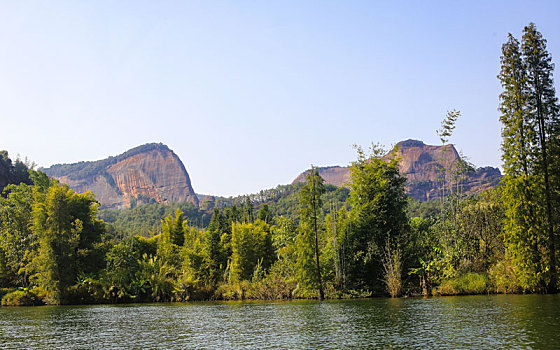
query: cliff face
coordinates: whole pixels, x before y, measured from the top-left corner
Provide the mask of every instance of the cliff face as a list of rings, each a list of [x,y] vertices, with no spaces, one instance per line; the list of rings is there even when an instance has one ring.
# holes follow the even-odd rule
[[[412,140],[399,142],[395,150],[383,158],[398,156],[400,172],[407,177],[407,191],[410,196],[421,201],[433,200],[441,197],[441,178],[446,175],[448,183],[458,183],[465,193],[476,193],[497,186],[501,177],[499,169],[491,167],[478,168],[458,178],[453,178],[452,174],[459,165],[460,157],[453,145],[437,146],[427,145],[420,141]],[[349,185],[351,178],[349,167],[337,167],[319,167],[319,174],[325,179],[325,183],[338,186]],[[305,182],[306,171],[297,177],[294,182]],[[449,170],[444,172],[444,168]]]
[[[321,177],[325,180],[325,184],[329,184],[334,185],[340,187],[344,186],[348,186],[350,179],[350,172],[348,167],[334,166],[327,167],[322,167],[318,168],[319,173]],[[308,171],[305,171],[299,175],[294,179],[292,183],[305,182]]]
[[[177,155],[166,146],[162,144],[147,144],[132,149],[118,156],[94,162],[83,162],[72,164],[55,165],[42,171],[68,185],[76,191],[81,193],[91,191],[96,194],[96,198],[101,204],[101,208],[122,208],[134,206],[143,203],[156,202],[161,203],[190,202],[198,206],[198,199],[191,185],[189,176],[183,164]]]

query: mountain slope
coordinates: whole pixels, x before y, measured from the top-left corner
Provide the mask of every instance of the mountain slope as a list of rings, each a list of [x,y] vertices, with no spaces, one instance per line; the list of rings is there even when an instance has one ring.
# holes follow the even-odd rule
[[[394,151],[384,157],[399,157],[399,165],[401,173],[407,177],[407,191],[410,196],[421,201],[433,200],[441,197],[441,179],[445,172],[448,181],[455,182],[451,175],[460,162],[460,156],[453,145],[438,146],[428,145],[416,140],[407,140],[398,143]],[[491,167],[482,167],[468,173],[457,180],[465,193],[476,193],[497,186],[501,177],[499,169]],[[332,166],[319,168],[319,174],[325,179],[325,183],[340,186],[348,186],[351,179],[349,167]],[[304,182],[307,171],[299,175],[293,182]],[[444,172],[444,168],[451,171]]]
[[[189,202],[198,205],[198,199],[192,187],[189,176],[183,164],[177,155],[164,144],[151,143],[136,147],[120,155],[97,161],[55,165],[49,168],[42,170],[49,175],[66,184],[76,191],[82,193],[88,191],[94,192],[102,208],[124,208],[133,207],[138,204],[154,202],[167,204],[182,202]]]

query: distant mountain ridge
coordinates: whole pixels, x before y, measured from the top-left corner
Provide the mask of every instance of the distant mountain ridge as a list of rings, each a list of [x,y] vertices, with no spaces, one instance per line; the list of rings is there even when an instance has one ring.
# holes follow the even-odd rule
[[[126,208],[144,203],[155,202],[167,204],[181,202],[190,202],[198,206],[198,200],[185,167],[177,155],[165,145],[158,143],[150,143],[133,148],[119,155],[96,161],[81,162],[72,164],[58,164],[42,170],[47,174],[68,185],[76,191],[81,193],[91,191],[96,194],[96,198],[101,204],[101,208],[109,208],[113,209]]]
[[[433,200],[441,197],[441,179],[444,168],[452,170],[447,172],[448,180],[453,181],[450,176],[454,168],[459,164],[460,156],[453,145],[434,146],[425,144],[421,141],[415,140],[408,140],[397,143],[395,150],[386,155],[384,158],[398,156],[400,172],[408,178],[406,188],[409,195],[414,198],[422,201]],[[464,175],[460,181],[460,185],[465,193],[476,193],[497,186],[502,176],[498,168],[490,167],[481,167]],[[350,168],[338,166],[318,167],[319,174],[325,179],[325,183],[340,186],[348,186],[351,179]],[[293,183],[305,181],[306,171],[295,178]]]
[[[198,196],[193,189],[187,170],[177,155],[165,145],[160,143],[150,143],[133,148],[119,155],[96,161],[80,162],[72,164],[58,164],[42,170],[50,176],[68,185],[77,192],[93,191],[102,209],[114,209],[129,208],[141,204],[156,202],[165,204],[189,202],[195,205],[213,198],[215,196]],[[441,178],[443,168],[452,169],[461,157],[453,145],[437,146],[427,145],[417,140],[407,140],[398,143],[393,151],[384,157],[399,157],[399,169],[407,178],[407,192],[411,197],[423,201],[438,199],[441,195]],[[461,179],[460,185],[465,193],[476,193],[497,186],[501,178],[500,170],[492,167],[482,167],[470,172]],[[337,166],[319,167],[319,174],[324,178],[326,183],[340,187],[349,185],[351,180],[349,167]],[[306,171],[297,177],[292,183],[305,181]]]

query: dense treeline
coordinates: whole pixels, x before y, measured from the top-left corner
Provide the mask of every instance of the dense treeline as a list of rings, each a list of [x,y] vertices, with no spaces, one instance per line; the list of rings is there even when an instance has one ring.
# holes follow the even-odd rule
[[[234,197],[209,197],[202,200],[199,207],[189,203],[176,203],[169,205],[158,203],[143,204],[130,208],[117,210],[113,209],[99,209],[99,218],[108,223],[107,229],[111,235],[121,239],[132,235],[151,236],[161,233],[160,221],[180,208],[190,225],[200,228],[207,228],[209,224],[215,208],[236,212],[237,211],[244,212],[246,206],[248,211],[258,211],[262,206],[267,205],[270,217],[282,216],[289,217],[297,222],[299,218],[299,192],[303,185],[301,182],[287,185],[280,185],[275,188],[261,191],[258,193]],[[324,214],[329,213],[333,207],[340,207],[346,205],[346,201],[349,196],[349,188],[341,188],[331,185],[325,185],[325,192],[322,196],[322,210]]]
[[[560,200],[560,121],[558,103],[552,82],[553,67],[542,36],[532,24],[525,28],[521,44],[511,35],[502,49],[500,80],[504,89],[501,97],[502,146],[505,175],[500,186],[477,195],[465,196],[461,183],[472,167],[460,159],[439,169],[440,200],[422,203],[411,201],[405,194],[406,178],[400,173],[396,157],[381,157],[387,153],[376,144],[367,152],[357,147],[358,158],[351,164],[351,183],[348,189],[325,185],[315,168],[308,171],[305,183],[283,186],[254,195],[234,198],[214,198],[197,208],[183,203],[168,207],[157,204],[148,204],[124,211],[97,211],[98,204],[91,193],[78,194],[40,172],[25,168],[27,177],[6,186],[0,198],[0,286],[4,305],[153,301],[181,301],[197,299],[246,299],[331,298],[385,295],[438,295],[488,293],[556,292],[558,287],[558,267],[557,258]],[[438,132],[443,145],[447,145],[461,113],[454,110],[447,113]],[[3,163],[12,164],[5,153]]]
[[[14,183],[25,183],[29,184],[31,180],[28,173],[28,165],[23,161],[18,158],[14,163],[10,158],[7,151],[0,151],[0,193],[6,185]]]

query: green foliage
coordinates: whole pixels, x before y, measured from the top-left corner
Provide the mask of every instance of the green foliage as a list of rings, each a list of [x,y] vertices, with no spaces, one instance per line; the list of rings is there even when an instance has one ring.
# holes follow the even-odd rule
[[[27,184],[31,184],[31,180],[29,174],[29,170],[34,166],[25,163],[18,158],[14,163],[10,158],[7,151],[0,151],[0,193],[2,193],[5,186],[11,184],[17,185],[21,183]]]
[[[347,263],[345,259],[348,257],[348,231],[350,227],[349,214],[345,207],[335,210],[336,206],[333,206],[331,213],[326,215],[325,220],[325,234],[323,239],[325,244],[322,250],[321,261],[321,265],[323,269],[323,275],[326,281],[334,281],[334,285],[338,288],[344,289],[346,287],[347,273]]]
[[[259,210],[257,215],[257,219],[265,222],[270,225],[272,222],[272,218],[268,204],[264,204]]]
[[[114,291],[118,290],[120,293],[115,294],[119,299],[131,294],[132,294],[131,287],[140,268],[140,258],[145,254],[142,250],[140,241],[138,237],[131,237],[115,245],[108,251],[106,260],[107,260],[106,272],[107,278],[113,290]]]
[[[162,301],[170,301],[174,289],[173,268],[157,257],[148,257],[145,254],[140,262],[139,270],[137,274],[139,280],[146,283],[152,300],[159,302]]]
[[[2,257],[3,285],[29,287],[29,277],[24,267],[30,262],[31,252],[37,247],[37,238],[31,229],[33,196],[33,188],[25,184],[18,185],[8,185],[5,189],[6,197],[0,197],[0,249]]]
[[[38,238],[39,245],[37,255],[32,262],[33,267],[36,272],[35,277],[38,285],[44,288],[48,293],[48,302],[56,304],[67,302],[67,288],[75,283],[78,273],[89,273],[98,269],[104,263],[98,259],[95,243],[99,241],[104,229],[103,223],[96,218],[96,203],[91,193],[77,194],[66,186],[62,186],[55,183],[48,190],[44,197],[44,201],[36,201],[33,206],[33,228]]]
[[[105,293],[105,287],[101,281],[94,278],[94,275],[81,274],[77,278],[77,283],[69,287],[68,292],[68,302],[72,304],[96,304],[106,302]]]
[[[175,218],[173,219],[170,215],[161,221],[162,232],[161,236],[162,238],[162,242],[165,242],[173,244],[177,246],[183,246],[185,239],[184,226],[186,225],[186,221],[184,220],[182,211],[178,208],[175,213]]]
[[[139,235],[148,237],[160,233],[162,229],[161,222],[165,218],[179,210],[183,213],[183,218],[193,225],[200,227],[206,227],[210,220],[211,212],[203,211],[191,203],[178,203],[171,205],[167,205],[156,203],[144,204],[129,209],[111,210],[107,209],[99,211],[99,218],[109,224],[108,230],[117,238],[121,239],[135,235]]]
[[[455,124],[457,120],[461,113],[455,109],[451,111],[447,111],[446,117],[444,119],[441,124],[441,129],[436,131],[443,145],[447,143],[455,128]]]
[[[300,197],[300,222],[296,244],[297,259],[296,266],[302,289],[309,290],[318,288],[320,300],[324,299],[324,294],[322,280],[322,271],[320,265],[320,259],[319,238],[322,234],[323,229],[322,224],[321,209],[322,205],[321,196],[325,192],[324,181],[320,176],[317,169],[313,167],[307,174],[305,185],[301,189],[299,193]]]
[[[493,290],[492,291],[496,293],[503,293],[507,294],[514,293],[520,293],[523,289],[517,277],[511,261],[511,260],[506,258],[499,261],[493,266],[489,268],[489,277],[491,284]]]
[[[394,248],[398,248],[408,229],[408,220],[406,216],[407,199],[404,188],[406,180],[399,172],[398,163],[396,159],[385,160],[380,157],[385,153],[379,146],[373,145],[368,156],[361,148],[357,147],[358,160],[354,162],[351,167],[352,180],[350,196],[350,202],[352,206],[351,217],[352,228],[348,237],[349,245],[348,270],[350,282],[354,288],[363,287],[380,290],[378,281],[382,278],[381,256],[387,241]]]
[[[500,98],[505,176],[499,188],[467,197],[462,191],[466,174],[474,170],[471,164],[461,159],[440,169],[441,194],[439,202],[410,201],[405,194],[405,177],[400,174],[395,153],[389,155],[377,145],[368,154],[358,147],[358,158],[351,166],[352,181],[349,189],[324,184],[315,168],[307,172],[306,182],[280,186],[253,194],[229,198],[206,196],[200,207],[187,203],[163,205],[141,196],[131,198],[132,209],[98,211],[92,194],[77,194],[20,161],[12,162],[6,152],[0,152],[0,186],[6,186],[0,199],[0,285],[3,304],[76,303],[149,301],[182,301],[196,299],[277,299],[369,296],[388,293],[392,295],[463,294],[556,291],[558,270],[556,252],[560,222],[560,112],[552,78],[553,65],[542,36],[532,24],[525,28],[521,44],[511,34],[502,48],[500,81],[504,90]],[[100,173],[110,184],[113,179],[106,171],[107,167],[122,159],[147,150],[169,151],[164,145],[149,144],[103,161],[51,167],[50,173],[61,177],[72,170],[73,178],[86,178]],[[449,110],[437,133],[447,153],[453,150],[448,143],[461,112]]]
[[[382,261],[384,272],[384,280],[387,290],[391,297],[395,298],[401,295],[402,291],[402,262],[401,253],[399,249],[394,249],[388,241],[382,257]]]
[[[2,297],[1,302],[1,306],[29,306],[42,305],[43,303],[38,297],[37,295],[28,290],[17,290],[6,294]]]
[[[274,258],[270,229],[265,222],[257,220],[255,223],[237,223],[233,225],[231,244],[232,252],[229,277],[231,282],[237,282],[245,280],[251,280],[254,274],[255,268],[259,265],[266,270],[271,266]]]
[[[502,181],[503,187],[502,198],[506,211],[505,240],[512,263],[520,284],[524,290],[553,292],[557,290],[557,272],[556,253],[557,239],[558,196],[554,194],[560,190],[558,156],[550,152],[558,143],[560,132],[560,119],[558,102],[555,92],[552,75],[553,67],[550,56],[546,49],[546,41],[532,23],[525,27],[521,45],[510,33],[506,43],[502,46],[501,71],[498,77],[504,90],[500,96],[500,105],[502,128],[502,146],[505,175]]]
[[[437,294],[442,295],[452,295],[475,294],[481,294],[488,293],[489,289],[489,284],[488,277],[482,274],[472,273],[465,273],[455,278],[443,281],[437,290]]]

